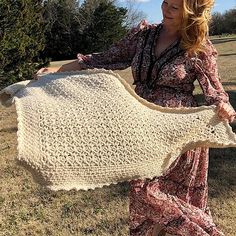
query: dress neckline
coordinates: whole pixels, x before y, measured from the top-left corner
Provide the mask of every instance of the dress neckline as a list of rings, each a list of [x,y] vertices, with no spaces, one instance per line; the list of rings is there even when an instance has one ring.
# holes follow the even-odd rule
[[[154,41],[152,49],[152,56],[154,60],[155,61],[160,59],[161,58],[168,52],[180,43],[180,39],[177,39],[174,41],[167,47],[157,56],[155,53],[155,49],[157,44],[157,40],[160,35],[161,31],[163,27],[163,23],[159,23],[161,24],[157,25],[156,33],[154,39]]]

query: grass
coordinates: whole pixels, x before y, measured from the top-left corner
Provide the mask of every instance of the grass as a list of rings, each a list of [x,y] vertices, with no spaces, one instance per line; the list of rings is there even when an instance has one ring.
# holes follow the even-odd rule
[[[97,235],[102,236],[123,236],[128,235],[128,200],[129,184],[125,183],[114,185],[93,191],[64,191],[52,192],[35,183],[32,178],[31,174],[22,167],[18,165],[14,159],[16,155],[16,130],[17,132],[15,106],[7,108],[0,108],[0,236],[10,236],[43,235],[63,236],[76,235],[81,236],[88,235],[93,236]],[[209,204],[215,223],[222,229],[226,236],[235,236],[236,226],[236,148],[228,148],[226,149],[212,149],[210,153],[209,176],[208,180],[209,184]],[[236,73],[234,64],[236,60],[236,36],[234,40],[216,39],[215,44],[219,52],[219,69],[225,89],[229,92],[232,105],[236,108]],[[118,72],[131,83],[132,79],[130,69]],[[200,88],[196,83],[196,95],[201,101]],[[53,62],[59,65],[66,62]],[[235,123],[232,128],[236,131]]]

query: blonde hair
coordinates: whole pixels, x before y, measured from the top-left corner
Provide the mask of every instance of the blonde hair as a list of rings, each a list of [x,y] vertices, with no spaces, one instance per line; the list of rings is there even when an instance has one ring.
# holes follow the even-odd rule
[[[205,48],[204,44],[209,30],[209,22],[211,18],[211,8],[212,8],[214,4],[214,0],[183,0],[183,14],[182,23],[180,31],[181,35],[181,45],[188,53],[193,54],[197,54],[200,52],[204,52]]]

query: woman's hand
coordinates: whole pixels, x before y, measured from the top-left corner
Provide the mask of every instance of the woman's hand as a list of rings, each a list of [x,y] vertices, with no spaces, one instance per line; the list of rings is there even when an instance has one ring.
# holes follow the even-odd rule
[[[223,120],[225,120],[231,123],[232,122],[233,122],[236,117],[236,113],[232,106],[230,104],[223,102],[222,102],[218,104],[217,108],[218,116]]]
[[[54,73],[59,71],[61,67],[45,67],[40,69],[36,72],[37,73],[33,75],[33,79],[36,80],[40,79],[39,78],[38,75],[45,73]]]
[[[82,70],[82,68],[80,64],[79,64],[77,59],[75,60],[73,60],[73,61],[63,65],[59,67],[50,67],[42,68],[39,70],[37,72],[34,76],[33,74],[33,79],[37,80],[40,78],[37,76],[43,73],[52,73],[59,72],[74,71],[78,71]]]

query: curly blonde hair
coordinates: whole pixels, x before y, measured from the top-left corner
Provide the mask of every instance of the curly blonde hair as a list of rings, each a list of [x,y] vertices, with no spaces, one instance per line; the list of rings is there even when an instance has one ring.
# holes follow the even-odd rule
[[[209,30],[209,22],[211,18],[211,10],[214,4],[214,0],[183,0],[183,11],[182,26],[180,31],[181,33],[181,44],[184,49],[189,53],[192,54],[192,53],[197,54],[200,52],[204,52],[205,48],[204,43]]]

